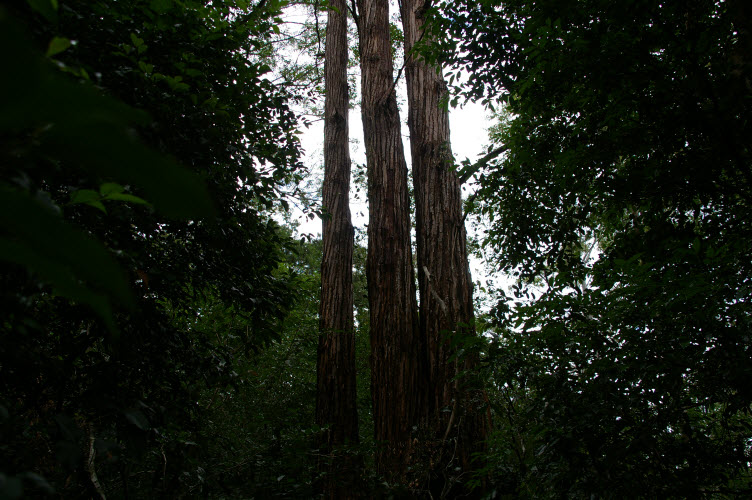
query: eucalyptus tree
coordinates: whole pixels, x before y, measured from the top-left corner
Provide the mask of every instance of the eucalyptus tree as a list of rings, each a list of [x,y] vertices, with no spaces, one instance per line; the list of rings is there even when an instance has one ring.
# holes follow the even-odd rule
[[[482,450],[488,423],[482,408],[482,393],[469,387],[467,375],[475,367],[477,359],[474,355],[456,356],[462,341],[474,337],[473,287],[468,263],[460,178],[455,168],[450,139],[447,88],[440,68],[429,64],[418,54],[417,45],[430,46],[433,34],[424,30],[429,2],[414,0],[402,0],[400,4],[404,34],[405,68],[408,97],[408,118],[416,215],[417,263],[420,300],[420,334],[425,343],[429,384],[428,391],[429,420],[438,443],[435,451],[435,471],[450,476],[470,472],[473,455]]]
[[[358,0],[359,46],[362,77],[362,113],[367,162],[369,212],[367,268],[372,358],[372,374],[371,383],[375,440],[383,445],[377,453],[377,470],[389,476],[404,476],[412,446],[412,433],[425,419],[427,406],[425,398],[426,388],[424,343],[419,333],[414,272],[411,246],[410,203],[407,181],[407,169],[404,155],[393,72],[394,67],[390,37],[389,0]]]
[[[351,165],[349,150],[349,97],[347,77],[348,50],[347,27],[347,6],[345,0],[333,0],[329,7],[326,34],[325,57],[325,108],[324,167],[322,235],[323,251],[321,270],[320,331],[317,368],[316,424],[325,428],[324,454],[344,453],[339,448],[359,442],[356,390],[354,322],[353,317],[353,255],[354,235],[349,204]],[[353,481],[353,461],[341,456],[330,458],[325,470],[328,474],[324,488],[326,496],[330,498],[345,498],[355,493]]]

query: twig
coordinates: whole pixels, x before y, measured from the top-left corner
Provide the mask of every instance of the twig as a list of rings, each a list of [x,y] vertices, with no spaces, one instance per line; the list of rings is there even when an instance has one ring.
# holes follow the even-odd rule
[[[444,446],[445,442],[449,435],[455,418],[457,407],[457,400],[455,397],[455,402],[453,408],[447,427],[447,428],[442,439],[442,449]]]
[[[396,86],[401,76],[406,64],[406,57],[403,63],[403,64],[400,68],[396,77],[393,82],[392,86],[389,93],[386,95],[388,96],[395,91]]]
[[[319,8],[319,2],[320,1],[316,0],[313,7],[314,13],[315,24],[315,28],[317,40],[317,56],[322,53],[321,47],[322,43],[320,33],[319,18],[318,14]]]
[[[351,0],[349,7],[348,5],[348,10],[349,10],[355,22],[357,31],[359,32],[359,16],[357,12],[356,0]]]
[[[95,445],[95,438],[93,430],[93,424],[88,424],[89,436],[89,452],[86,466],[91,481],[95,489],[101,498],[103,500],[107,500],[103,489],[98,479],[96,472],[95,463],[96,453],[94,443]]]

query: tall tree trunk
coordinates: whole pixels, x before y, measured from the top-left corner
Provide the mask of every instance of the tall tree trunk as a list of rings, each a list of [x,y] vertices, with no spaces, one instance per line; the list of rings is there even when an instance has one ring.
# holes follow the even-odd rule
[[[410,234],[410,208],[407,177],[394,84],[388,15],[388,0],[358,0],[362,87],[362,115],[367,158],[369,213],[367,269],[371,335],[372,377],[371,383],[375,440],[384,444],[377,453],[376,462],[378,471],[388,476],[403,478],[411,449],[411,430],[420,424],[425,413],[424,349],[419,335]]]
[[[420,60],[412,51],[418,41],[429,43],[423,32],[425,9],[430,2],[423,0],[401,0],[406,60],[405,68],[409,109],[408,119],[416,209],[418,274],[420,297],[420,329],[426,341],[431,391],[429,397],[430,417],[441,449],[447,451],[437,464],[447,470],[454,470],[459,465],[464,473],[470,471],[472,454],[482,450],[488,424],[484,412],[480,411],[482,392],[465,387],[462,380],[455,379],[460,372],[471,371],[477,363],[475,356],[466,356],[457,361],[449,361],[457,349],[450,346],[448,334],[475,335],[472,287],[466,249],[466,235],[462,212],[461,183],[453,167],[448,112],[442,100],[446,98],[446,86],[440,71]],[[450,463],[451,457],[459,461]]]
[[[353,287],[352,266],[354,235],[349,204],[350,169],[351,165],[349,152],[347,63],[348,59],[347,34],[347,9],[345,0],[332,0],[328,16],[325,52],[325,123],[323,205],[328,214],[323,219],[323,255],[321,269],[320,331],[317,362],[317,390],[316,423],[327,429],[322,439],[324,458],[321,465],[325,476],[323,488],[326,498],[352,498],[355,492],[354,483],[358,473],[356,461],[342,453],[341,446],[358,443],[358,425],[356,399],[355,349],[353,321]]]

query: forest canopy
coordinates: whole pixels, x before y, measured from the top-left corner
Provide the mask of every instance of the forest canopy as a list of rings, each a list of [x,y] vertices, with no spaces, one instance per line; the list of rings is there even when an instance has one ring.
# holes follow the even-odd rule
[[[388,12],[388,1],[335,2],[262,0],[26,1],[0,6],[0,44],[4,47],[0,99],[0,497],[123,498],[381,498],[736,498],[752,494],[752,346],[752,158],[752,8],[743,0],[621,0],[404,1],[384,25],[363,25]],[[368,232],[345,224],[337,239],[350,238],[347,291],[348,332],[324,331],[329,239],[299,239],[290,215],[311,169],[300,146],[301,106],[325,102],[323,62],[328,22],[339,14],[341,109],[363,111],[367,147],[400,135],[400,111],[408,121],[412,151],[410,188],[401,144],[381,176],[375,150],[368,149],[367,188],[357,176],[353,188],[368,191],[372,212]],[[461,163],[452,158],[447,129],[427,127],[461,101],[482,102],[493,116],[483,161]],[[466,278],[465,220],[476,220],[488,271],[512,284],[472,289]],[[338,392],[321,383],[326,339],[352,335],[346,361],[353,386]],[[339,423],[325,413],[323,386],[337,405],[347,392],[351,436],[333,442]],[[343,214],[332,200],[347,199],[350,172],[339,170],[345,194],[326,190],[318,214],[331,229]],[[292,10],[307,13],[304,36],[287,40],[281,30]],[[311,55],[296,67],[285,52],[292,48]],[[396,368],[418,375],[415,382],[389,375]],[[473,309],[473,292],[493,307]],[[462,182],[473,187],[463,201],[459,196]],[[367,38],[383,27],[386,39]],[[409,98],[396,96],[405,81]],[[398,284],[405,296],[388,295]]]
[[[484,244],[493,248],[495,267],[514,273],[520,279],[511,296],[502,298],[492,314],[498,333],[497,387],[511,398],[501,406],[510,417],[507,438],[526,435],[535,439],[515,446],[518,472],[505,478],[534,497],[563,490],[576,497],[639,488],[640,496],[692,496],[705,492],[733,495],[749,467],[750,285],[750,94],[752,87],[749,8],[745,2],[696,1],[669,3],[647,1],[609,2],[443,2],[436,26],[447,45],[433,56],[444,58],[453,71],[468,70],[473,76],[454,90],[469,99],[478,98],[503,109],[505,118],[491,133],[493,144],[506,146],[506,157],[480,172],[476,207],[488,220]]]

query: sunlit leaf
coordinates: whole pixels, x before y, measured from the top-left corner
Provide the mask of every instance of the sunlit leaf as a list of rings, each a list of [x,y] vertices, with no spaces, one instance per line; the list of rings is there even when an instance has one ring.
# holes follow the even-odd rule
[[[54,37],[50,42],[46,53],[47,57],[51,57],[56,55],[68,49],[72,45],[71,41],[67,38],[61,37]]]
[[[115,183],[105,183],[100,186],[99,192],[102,197],[106,197],[113,194],[118,194],[124,192],[125,188],[119,184]]]
[[[106,200],[121,201],[150,206],[152,205],[149,202],[143,199],[133,195],[125,193],[115,193],[107,195],[102,199]]]

